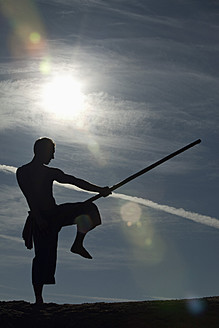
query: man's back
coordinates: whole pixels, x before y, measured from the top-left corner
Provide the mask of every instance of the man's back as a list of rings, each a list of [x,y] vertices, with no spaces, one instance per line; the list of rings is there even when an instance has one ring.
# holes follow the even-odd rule
[[[55,181],[55,176],[57,169],[47,167],[43,165],[37,165],[31,162],[17,169],[17,177],[18,183],[23,193],[27,200],[30,209],[32,209],[32,203],[40,210],[46,210],[50,209],[55,206],[55,200],[53,196],[52,187],[54,179]]]

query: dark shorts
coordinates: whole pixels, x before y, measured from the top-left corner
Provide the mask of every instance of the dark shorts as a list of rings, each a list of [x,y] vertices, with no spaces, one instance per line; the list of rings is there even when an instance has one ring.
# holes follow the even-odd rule
[[[98,209],[94,203],[65,203],[54,207],[54,208],[48,211],[42,211],[41,214],[43,218],[48,224],[48,228],[46,232],[41,232],[34,224],[33,231],[33,237],[35,253],[35,256],[33,260],[32,271],[32,284],[55,284],[55,275],[57,256],[58,234],[62,227],[76,224],[78,231],[86,233],[101,224],[101,218]]]
[[[85,233],[96,227],[96,226],[101,224],[101,220],[100,215],[98,209],[96,205],[92,203],[63,203],[65,204],[56,205],[53,209],[46,211],[42,211],[41,214],[44,220],[46,220],[51,231],[55,230],[60,231],[62,227],[76,224],[80,227],[80,231]]]

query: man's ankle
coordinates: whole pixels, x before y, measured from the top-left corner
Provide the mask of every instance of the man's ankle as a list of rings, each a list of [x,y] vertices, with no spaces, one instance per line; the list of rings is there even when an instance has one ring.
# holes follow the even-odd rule
[[[44,303],[42,295],[43,285],[41,284],[34,284],[33,287],[36,301],[35,304],[42,304]]]

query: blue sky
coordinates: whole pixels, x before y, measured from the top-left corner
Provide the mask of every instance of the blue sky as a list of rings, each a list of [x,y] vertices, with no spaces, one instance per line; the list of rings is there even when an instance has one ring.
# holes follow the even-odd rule
[[[21,239],[21,232],[28,208],[17,185],[14,173],[17,167],[31,160],[33,143],[40,136],[52,137],[56,143],[56,157],[50,166],[59,167],[68,173],[100,185],[112,185],[198,138],[202,139],[202,143],[119,189],[111,197],[96,201],[102,215],[103,224],[87,236],[86,245],[94,258],[91,262],[71,254],[69,250],[75,234],[75,227],[65,228],[60,232],[56,286],[45,286],[45,302],[74,303],[106,301],[159,299],[211,296],[219,294],[218,276],[219,272],[218,251],[219,236],[218,197],[218,106],[219,102],[218,87],[219,83],[218,72],[218,1],[157,0],[153,1],[50,0],[40,1],[0,1],[0,94],[1,98],[0,145],[0,227],[1,260],[0,265],[0,296],[2,300],[23,299],[33,301],[30,274],[33,253],[26,250]],[[58,203],[88,199],[90,195],[65,186],[55,185],[53,190]]]

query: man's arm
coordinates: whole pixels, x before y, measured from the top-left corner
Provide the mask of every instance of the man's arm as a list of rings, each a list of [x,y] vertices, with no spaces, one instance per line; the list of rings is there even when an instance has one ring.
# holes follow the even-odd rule
[[[71,175],[66,174],[62,171],[61,170],[57,170],[56,176],[55,180],[60,183],[72,184],[84,190],[95,192],[102,194],[105,197],[112,193],[111,192],[109,187],[101,187],[93,184],[85,180],[78,178],[75,177]]]

